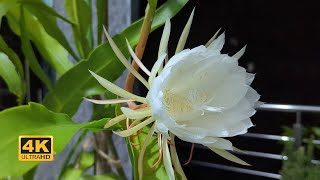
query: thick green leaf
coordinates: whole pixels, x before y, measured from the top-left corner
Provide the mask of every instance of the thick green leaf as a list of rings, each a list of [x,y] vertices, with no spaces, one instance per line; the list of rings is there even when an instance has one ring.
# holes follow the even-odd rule
[[[55,154],[60,153],[76,132],[81,128],[93,128],[102,130],[106,120],[90,122],[91,123],[78,124],[74,123],[69,116],[59,113],[55,113],[46,109],[43,105],[35,103],[29,103],[29,105],[17,106],[0,112],[0,127],[2,127],[0,133],[0,178],[9,176],[14,177],[20,176],[40,162],[24,162],[18,161],[18,137],[21,135],[51,135],[54,139],[54,150]]]
[[[122,74],[124,67],[115,56],[108,43],[106,43],[96,48],[89,56],[88,60],[83,61],[79,63],[73,68],[69,70],[66,74],[59,79],[53,91],[49,92],[44,101],[44,103],[47,107],[55,112],[63,112],[72,115],[75,113],[83,97],[93,95],[101,94],[105,91],[88,72],[89,69],[102,76],[110,81],[114,81]],[[187,3],[187,0],[168,0],[165,4],[158,9],[154,18],[152,26],[152,30],[154,30],[165,23],[167,17],[172,17],[181,10],[183,6]],[[125,41],[127,37],[132,47],[138,43],[140,29],[144,19],[140,19],[126,29],[120,34],[115,36],[114,39],[117,44],[126,57],[129,57],[129,55]]]
[[[21,76],[22,78],[24,74],[23,67],[21,61],[16,53],[10,48],[8,46],[0,34],[0,51],[8,55],[9,58],[15,66],[18,72]]]
[[[90,51],[92,50],[93,46],[92,22],[91,7],[91,0],[66,0],[65,3],[65,8],[71,20],[76,24],[72,26],[74,41],[79,52],[81,58],[86,58]]]
[[[107,25],[107,14],[108,16],[107,9],[107,4],[108,6],[107,0],[96,0],[97,18],[97,44],[100,45],[102,41],[103,37],[103,25]]]
[[[156,135],[153,135],[146,150],[143,163],[144,163],[143,169],[144,169],[143,179],[159,179],[164,180],[169,179],[164,166],[162,162],[156,167],[153,169],[151,169],[152,165],[157,161],[159,157],[159,153],[158,140]],[[137,166],[138,162],[138,157],[140,149],[141,146],[132,146],[128,140],[127,138],[127,140],[129,153],[131,160],[133,168],[133,173],[134,179],[139,179]],[[146,137],[149,130],[149,128],[145,126],[142,133],[137,137],[136,138],[132,138],[133,143],[139,144],[143,143]]]
[[[20,20],[21,38],[22,50],[23,50],[25,57],[29,63],[31,69],[34,73],[48,88],[48,89],[52,89],[52,85],[50,80],[41,67],[37,60],[35,55],[31,44],[28,38],[28,33],[26,29],[25,17],[25,13],[24,12],[23,7],[21,7],[21,16]]]
[[[1,0],[0,3],[0,28],[1,26],[1,21],[3,16],[6,15],[6,14],[11,7],[15,5],[17,0]]]
[[[53,9],[42,2],[40,1],[29,0],[27,1],[25,0],[21,2],[23,6],[24,7],[36,17],[42,25],[48,34],[56,40],[76,59],[77,59],[77,57],[67,40],[63,33],[57,25],[56,17],[58,17],[71,24],[71,22],[60,15]]]
[[[16,95],[20,101],[23,99],[25,91],[25,87],[21,77],[17,71],[16,70],[15,66],[8,57],[7,55],[1,52],[0,53],[0,78],[3,78],[6,83],[8,87],[9,91]]]
[[[29,39],[35,44],[39,52],[44,58],[44,60],[48,62],[56,72],[60,75],[64,74],[68,70],[74,65],[69,61],[68,56],[69,53],[53,38],[47,33],[39,21],[27,10],[25,10],[25,20],[27,25],[25,28],[29,35]],[[6,16],[8,20],[9,25],[13,32],[20,36],[20,26],[20,10],[19,12],[20,4],[16,4],[13,8],[10,9]]]

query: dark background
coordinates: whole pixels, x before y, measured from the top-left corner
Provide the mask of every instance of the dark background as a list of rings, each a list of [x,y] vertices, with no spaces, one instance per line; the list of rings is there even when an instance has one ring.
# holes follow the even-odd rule
[[[309,105],[320,105],[319,87],[320,67],[320,30],[318,2],[314,1],[282,0],[284,1],[266,0],[255,1],[251,0],[191,0],[171,22],[172,27],[169,44],[169,53],[172,57],[183,28],[193,8],[196,7],[192,26],[187,43],[185,48],[192,48],[206,43],[220,27],[226,34],[226,41],[223,52],[232,55],[247,44],[247,50],[244,56],[238,62],[250,72],[255,73],[256,77],[252,85],[261,95],[261,101],[269,103]],[[282,135],[284,126],[292,126],[295,120],[295,114],[268,112],[259,112],[251,119],[256,126],[250,129],[249,132]],[[192,163],[184,167],[189,179],[251,179],[256,180],[268,178],[209,168]],[[283,146],[279,142],[238,137],[230,138],[234,145],[240,149],[280,154]],[[274,173],[278,173],[281,167],[281,161],[261,158],[253,158],[246,156],[238,156],[252,165],[251,169]],[[157,29],[149,38],[143,61],[150,70],[157,57],[158,47],[162,33],[162,29]],[[238,167],[242,167],[223,159],[206,149],[196,148],[192,159],[196,161],[219,163]],[[185,162],[189,155],[191,144],[180,142],[177,147],[181,162]],[[313,114],[303,114],[303,122],[305,126],[319,126],[319,115]],[[137,81],[136,93],[148,93]],[[140,2],[139,16],[143,16],[146,3]],[[160,4],[164,2],[160,0]]]

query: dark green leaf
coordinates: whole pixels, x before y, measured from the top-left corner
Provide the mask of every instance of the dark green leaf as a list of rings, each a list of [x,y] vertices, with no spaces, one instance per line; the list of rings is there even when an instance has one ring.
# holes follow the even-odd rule
[[[17,106],[0,112],[0,127],[2,127],[0,133],[0,163],[0,178],[9,176],[14,177],[20,176],[40,162],[26,162],[18,161],[18,137],[21,135],[51,135],[54,139],[54,152],[59,153],[63,150],[65,146],[76,132],[81,128],[94,128],[97,130],[102,130],[106,120],[94,121],[89,123],[79,124],[74,123],[69,116],[59,113],[55,113],[46,109],[43,105],[35,103],[29,103],[29,105]]]
[[[25,91],[25,87],[21,77],[17,71],[14,65],[8,57],[7,55],[1,52],[0,53],[0,78],[4,78],[3,79],[6,83],[10,92],[11,92],[17,96],[20,103],[23,100]]]
[[[92,50],[93,46],[92,22],[91,7],[91,0],[69,0],[65,1],[65,8],[71,20],[76,24],[72,26],[74,41],[79,52],[81,58],[86,58],[90,51]]]
[[[22,0],[23,7],[24,7],[36,17],[37,17],[39,21],[42,25],[48,34],[60,43],[75,59],[78,59],[64,35],[57,25],[56,17],[58,17],[64,20],[69,23],[72,23],[60,15],[54,10],[40,1],[35,2],[34,0],[31,1],[29,0],[28,1],[24,0],[23,2]]]
[[[1,21],[3,16],[6,15],[6,14],[11,7],[15,5],[17,0],[1,0],[0,3],[0,28],[1,26]]]
[[[96,0],[97,18],[97,44],[100,45],[102,41],[103,37],[103,25],[107,25],[107,14],[108,16],[107,9],[107,4],[108,6],[107,0]]]
[[[45,61],[47,61],[57,73],[59,75],[63,74],[74,65],[69,61],[68,56],[69,53],[54,39],[49,35],[47,33],[39,21],[26,9],[24,12],[25,23],[28,25],[24,28],[28,34],[28,38],[35,44],[40,54],[41,54]],[[8,20],[9,25],[13,32],[19,35],[21,34],[20,25],[20,10],[19,12],[20,5],[17,4],[15,7],[10,9],[6,16]]]
[[[88,72],[89,69],[110,81],[114,81],[122,74],[124,67],[115,56],[108,43],[106,43],[96,48],[89,56],[88,60],[83,61],[78,64],[59,79],[53,91],[49,92],[44,101],[44,104],[50,109],[56,112],[63,112],[72,115],[75,113],[83,97],[105,93],[105,91]],[[165,23],[167,17],[172,17],[181,10],[183,6],[187,3],[187,0],[168,0],[165,4],[158,9],[154,18],[152,26],[152,30],[154,30]],[[126,57],[129,57],[125,40],[127,37],[132,47],[138,43],[140,29],[144,19],[140,19],[126,29],[120,34],[114,37],[114,39],[117,44]]]
[[[25,56],[29,63],[31,69],[34,73],[48,88],[48,89],[52,89],[52,85],[50,80],[43,70],[39,64],[37,60],[30,42],[28,38],[28,34],[26,28],[25,18],[25,14],[23,8],[24,7],[21,7],[21,11],[20,15],[21,15],[20,21],[21,37],[22,50],[23,50]]]
[[[22,78],[24,74],[23,67],[21,61],[16,53],[10,48],[8,46],[0,34],[0,51],[8,55],[9,58],[15,66],[18,72],[21,76]]]

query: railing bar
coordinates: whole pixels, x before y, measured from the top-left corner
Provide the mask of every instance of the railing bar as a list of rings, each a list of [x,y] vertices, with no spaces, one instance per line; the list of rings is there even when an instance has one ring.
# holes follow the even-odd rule
[[[245,133],[247,134],[240,135],[238,136],[245,137],[254,138],[270,140],[283,141],[294,141],[294,138],[293,137],[283,136],[267,134],[253,133]],[[318,145],[320,145],[320,140],[312,140],[312,143]],[[308,139],[303,139],[303,142],[306,143],[308,142]]]
[[[241,168],[237,167],[229,166],[218,164],[211,163],[199,161],[194,160],[190,162],[190,164],[195,165],[196,165],[204,167],[212,168],[229,171],[236,172],[240,173],[253,175],[258,176],[271,178],[276,179],[281,179],[281,175],[273,173],[266,172],[254,170]]]
[[[280,104],[272,104],[267,103],[262,105],[257,108],[258,110],[269,111],[287,112],[298,112],[296,111],[305,112],[311,112],[320,113],[320,106],[314,106],[302,105],[298,105]]]

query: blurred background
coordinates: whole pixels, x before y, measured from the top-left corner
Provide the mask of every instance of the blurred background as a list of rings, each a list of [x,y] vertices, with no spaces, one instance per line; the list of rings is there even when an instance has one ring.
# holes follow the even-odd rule
[[[253,166],[247,167],[239,166],[221,158],[202,146],[195,146],[191,162],[183,167],[189,179],[250,179],[254,180],[267,179],[292,179],[320,179],[319,159],[320,131],[320,87],[319,83],[320,73],[320,25],[317,1],[313,0],[306,2],[295,0],[272,1],[216,0],[209,1],[201,0],[191,0],[177,16],[172,19],[172,28],[169,46],[169,55],[172,56],[183,28],[193,8],[196,7],[194,19],[186,46],[189,49],[206,43],[220,27],[226,34],[226,41],[223,52],[232,55],[247,44],[247,50],[244,56],[240,59],[239,64],[246,68],[248,72],[255,73],[256,77],[252,85],[261,95],[261,100],[267,104],[260,108],[251,120],[256,126],[251,128],[248,134],[230,139],[236,147],[245,151],[236,155]],[[108,5],[109,13],[109,31],[113,34],[118,33],[132,22],[144,15],[146,1],[142,0],[109,0]],[[156,59],[158,46],[163,28],[160,28],[150,35],[143,60],[147,67],[151,68]],[[21,40],[10,31],[4,18],[1,28],[1,34],[15,52],[19,52]],[[59,171],[59,167],[65,158],[62,152],[61,160],[44,166],[38,173],[38,179],[54,179],[55,168]],[[0,79],[0,106],[1,110],[15,105],[15,97],[9,93],[4,83]],[[30,95],[32,101],[41,101],[42,96],[45,91],[38,80],[30,73]],[[178,152],[182,163],[188,161],[191,149],[191,144],[178,141]],[[136,94],[145,94],[146,90],[137,81],[135,88]],[[60,12],[63,5],[61,0],[53,2],[53,6]],[[79,113],[83,116],[90,114],[88,103]],[[159,5],[165,0],[159,0]],[[130,168],[126,167],[129,175]],[[17,55],[22,56],[22,51]],[[70,151],[70,146],[65,152]],[[66,33],[71,30],[65,29]],[[129,163],[127,158],[123,158]],[[41,64],[46,67],[45,63]],[[52,71],[48,68],[48,72]]]

